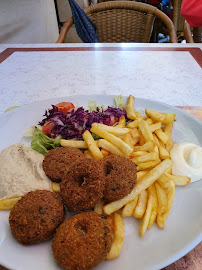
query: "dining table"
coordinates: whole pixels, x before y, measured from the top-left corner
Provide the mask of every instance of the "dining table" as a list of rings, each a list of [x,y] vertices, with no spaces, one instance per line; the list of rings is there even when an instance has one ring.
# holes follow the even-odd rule
[[[8,109],[13,109],[36,101],[67,96],[94,95],[120,95],[127,96],[131,94],[136,98],[143,98],[165,103],[169,105],[175,106],[193,115],[202,121],[202,44],[193,43],[191,44],[186,43],[174,44],[167,43],[161,44],[121,43],[105,43],[85,44],[65,43],[63,44],[0,44],[0,115],[6,114]],[[199,270],[202,266],[202,244],[200,241],[196,247],[176,261],[164,268],[166,270]],[[2,265],[0,270],[7,269]]]

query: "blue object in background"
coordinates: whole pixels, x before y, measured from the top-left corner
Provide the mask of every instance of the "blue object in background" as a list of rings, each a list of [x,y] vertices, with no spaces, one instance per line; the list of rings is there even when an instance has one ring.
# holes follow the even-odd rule
[[[76,0],[68,0],[71,8],[72,12],[73,21],[75,25],[76,31],[78,35],[84,43],[94,43],[99,42],[95,24],[94,23],[88,16],[84,11],[84,10],[79,7],[79,5],[74,1]]]

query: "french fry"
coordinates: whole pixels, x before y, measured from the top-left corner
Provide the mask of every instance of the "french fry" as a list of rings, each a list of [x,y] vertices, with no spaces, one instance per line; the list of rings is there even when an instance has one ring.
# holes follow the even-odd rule
[[[165,116],[165,118],[162,123],[164,124],[168,124],[172,123],[175,119],[175,117],[176,115],[172,113],[160,113]]]
[[[136,116],[138,119],[142,119],[142,117],[140,113],[136,111],[135,112]]]
[[[160,158],[159,160],[149,161],[141,163],[139,163],[137,167],[137,171],[144,170],[148,169],[153,168],[161,163],[161,162]]]
[[[146,142],[151,141],[153,140],[153,136],[151,131],[150,130],[149,126],[146,122],[145,120],[141,120],[139,123],[139,128]]]
[[[134,104],[135,100],[134,96],[130,95],[129,94],[127,105],[125,109],[126,110],[127,116],[128,118],[133,120],[138,118],[134,109]]]
[[[98,143],[98,146],[115,155],[124,156],[124,154],[113,144],[104,139],[100,139]]]
[[[125,134],[122,138],[123,141],[127,144],[133,149],[133,148],[134,144],[133,146],[134,141],[132,140],[134,140],[130,134]]]
[[[172,161],[168,159],[166,160],[164,160],[158,165],[152,169],[138,182],[137,183],[131,193],[119,200],[107,204],[103,207],[105,214],[109,215],[123,207],[125,204],[132,200],[137,196],[144,190],[145,190],[157,180],[167,169],[171,167],[172,163]]]
[[[138,197],[138,201],[136,206],[133,212],[133,216],[138,219],[141,219],[143,217],[146,210],[147,202],[148,194],[147,190],[143,190],[139,195]]]
[[[144,144],[145,145],[139,146],[134,146],[134,151],[147,151],[151,152],[155,150],[154,149],[155,145],[153,141],[149,141]]]
[[[165,174],[169,179],[174,181],[175,183],[175,185],[181,186],[188,185],[190,183],[191,179],[190,177],[178,175],[172,175],[165,173]]]
[[[155,124],[151,124],[149,127],[149,128],[152,133],[157,130],[160,129],[161,129],[162,123],[160,122],[156,122]]]
[[[95,205],[94,210],[95,212],[99,214],[102,214],[103,212],[104,200],[101,200]]]
[[[93,159],[93,156],[91,154],[89,150],[85,150],[84,153],[85,156],[90,159]]]
[[[167,133],[166,135],[162,130],[163,129],[157,129],[159,130],[155,130],[155,133],[160,140],[165,144],[167,143],[168,139]]]
[[[159,177],[157,181],[161,187],[161,188],[165,190],[167,194],[167,188],[169,188],[170,184],[170,180],[166,175],[165,173],[163,174]]]
[[[169,188],[167,190],[168,206],[168,207],[167,211],[163,214],[158,214],[157,217],[156,222],[159,228],[163,229],[165,225],[165,221],[171,210],[171,207],[174,199],[175,191],[175,185],[174,181],[170,180],[169,184]]]
[[[57,193],[60,193],[60,188],[59,183],[53,182],[51,183],[52,189],[53,191]]]
[[[160,143],[159,148],[159,154],[161,159],[166,159],[170,158],[170,154],[169,153],[166,149],[163,143],[161,142],[163,141],[158,142]]]
[[[144,145],[146,142],[146,141],[143,135],[139,129],[139,140],[138,141],[140,146]]]
[[[137,128],[139,123],[141,120],[140,118],[137,119],[127,124],[127,128],[132,128],[130,129]]]
[[[18,196],[18,197],[9,198],[1,199],[0,202],[0,210],[8,210],[13,208],[13,206],[23,197]]]
[[[153,224],[155,221],[157,216],[158,210],[158,202],[157,195],[156,191],[155,184],[152,184],[148,189],[149,196],[153,197],[152,198],[152,211],[149,222],[147,229],[150,229]]]
[[[156,193],[157,191],[158,205],[158,214],[163,214],[167,211],[168,207],[168,202],[165,190],[156,182],[155,181]]]
[[[138,195],[135,199],[127,203],[123,208],[122,213],[122,217],[132,216],[135,208],[136,208],[136,207],[138,200]]]
[[[138,171],[137,174],[137,182],[138,182],[151,170],[145,170],[141,171]]]
[[[141,223],[139,232],[139,236],[142,237],[146,231],[148,227],[152,212],[152,197],[149,197],[147,204],[147,206],[146,211]]]
[[[157,145],[155,145],[154,150],[154,151],[158,156],[159,158],[159,150]]]
[[[135,129],[131,129],[130,133],[133,138],[137,138],[138,136],[138,139],[140,135],[137,129],[138,128],[133,128]]]
[[[124,237],[124,223],[123,219],[120,214],[116,213],[114,213],[114,238],[112,244],[111,249],[107,255],[106,259],[108,260],[112,260],[118,257],[119,256],[123,245]]]
[[[91,134],[87,129],[82,135],[82,136],[88,147],[88,149],[95,160],[96,160],[100,159],[104,157],[94,140]]]
[[[107,150],[103,149],[100,150],[104,157],[109,155],[109,152]]]
[[[132,138],[131,143],[132,141],[133,146],[134,146],[139,142],[139,137],[135,137],[137,138]],[[134,148],[134,147],[133,147],[133,148]]]
[[[167,172],[165,173],[172,174],[172,167],[171,167],[165,171]]]
[[[87,149],[88,147],[85,141],[79,141],[69,140],[61,139],[60,141],[60,145],[62,146],[69,147],[73,147],[83,149]]]
[[[125,128],[126,124],[125,116],[123,114],[119,119],[119,121],[117,125],[115,127],[121,128]]]
[[[166,150],[170,153],[170,151],[173,147],[173,143],[172,134],[173,123],[168,123],[170,124],[166,124],[164,129],[164,133],[167,135],[168,139],[165,145]]]
[[[149,153],[146,151],[135,151],[137,152],[133,152],[131,155],[131,158],[135,157],[139,157],[144,155]]]
[[[105,139],[115,145],[128,157],[130,156],[133,151],[133,149],[119,138],[110,133],[106,131],[101,129],[102,128],[96,127],[95,126],[91,128],[91,132],[92,132],[101,137]],[[104,148],[103,146],[102,148]]]
[[[121,128],[114,126],[110,126],[98,123],[94,123],[90,126],[95,127],[99,127],[99,128],[104,130],[116,136],[121,136],[126,134],[130,132],[131,130],[128,128]]]
[[[153,110],[145,109],[145,111],[146,115],[156,122],[162,122],[165,118],[166,117],[162,114]]]
[[[150,118],[148,118],[144,121],[146,121],[148,125],[152,125],[153,124],[153,120]]]
[[[159,159],[159,155],[158,154],[154,152],[150,152],[150,153],[137,157],[133,158],[132,161],[136,164],[138,164],[144,162],[152,161],[157,160]]]
[[[160,146],[160,142],[158,138],[154,132],[153,135],[154,143],[157,144],[155,145],[159,147]]]

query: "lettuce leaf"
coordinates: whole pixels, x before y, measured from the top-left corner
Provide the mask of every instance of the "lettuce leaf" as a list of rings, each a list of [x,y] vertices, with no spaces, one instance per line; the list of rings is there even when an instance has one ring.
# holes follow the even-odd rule
[[[118,95],[120,96],[117,96],[114,98],[115,102],[116,109],[117,108],[123,109],[124,107],[124,103],[122,95]]]
[[[96,101],[89,100],[88,104],[89,110],[90,112],[94,111],[98,111],[97,110],[98,105]]]
[[[45,155],[49,152],[47,151],[53,149],[56,147],[60,147],[60,141],[61,137],[60,135],[53,139],[49,137],[43,132],[39,129],[37,127],[34,131],[32,138],[31,147],[34,150],[44,155]]]

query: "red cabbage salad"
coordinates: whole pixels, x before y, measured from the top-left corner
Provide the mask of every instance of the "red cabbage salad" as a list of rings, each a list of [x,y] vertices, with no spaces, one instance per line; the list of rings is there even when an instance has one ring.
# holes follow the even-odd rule
[[[74,104],[67,102],[63,102],[52,106],[52,108],[45,111],[44,117],[35,128],[32,137],[31,148],[45,155],[50,150],[56,147],[60,146],[60,139],[75,140],[83,140],[82,135],[85,130],[89,130],[90,131],[92,123],[101,123],[110,126],[116,125],[122,115],[124,115],[126,119],[126,123],[128,121],[124,107],[123,99],[121,95],[115,98],[116,107],[103,107],[98,107],[96,102],[92,101],[89,102],[89,110],[84,109],[83,107],[79,107],[75,108]],[[97,135],[92,134],[96,140]]]

